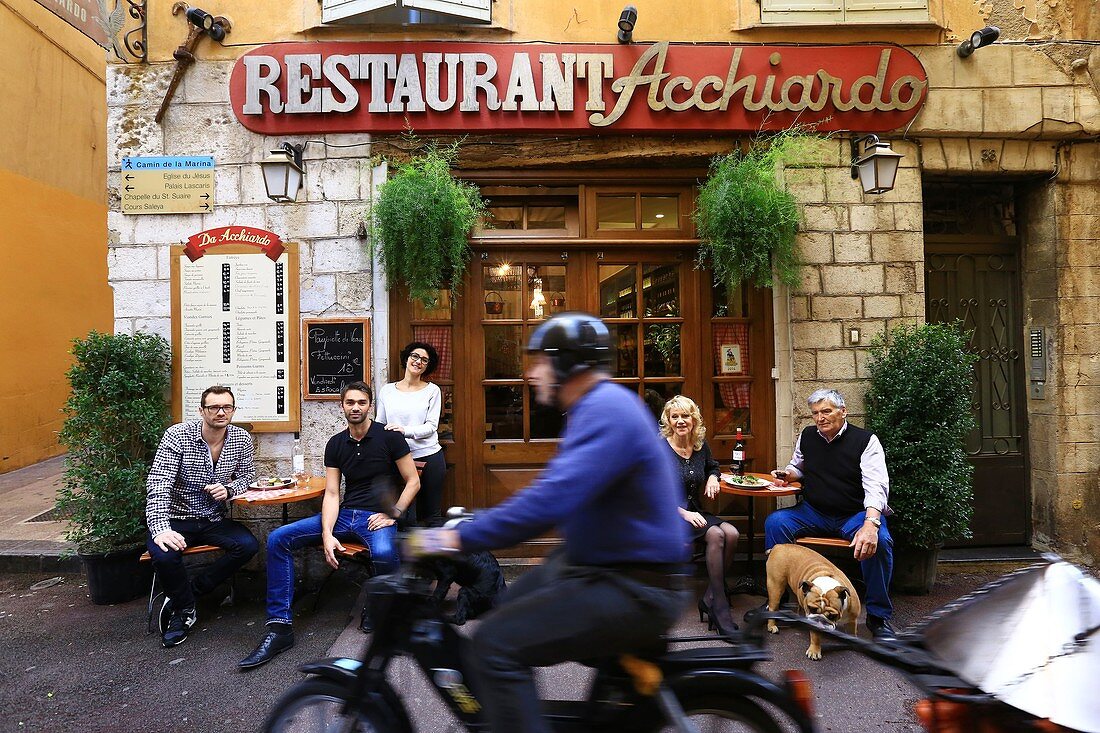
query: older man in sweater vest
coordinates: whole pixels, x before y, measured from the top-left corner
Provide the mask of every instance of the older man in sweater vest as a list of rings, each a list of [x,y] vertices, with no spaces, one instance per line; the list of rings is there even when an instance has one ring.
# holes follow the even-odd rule
[[[856,560],[860,562],[866,588],[867,625],[877,640],[893,638],[894,632],[889,622],[893,610],[888,591],[893,565],[893,542],[887,527],[889,479],[882,445],[874,433],[847,423],[845,398],[835,390],[817,390],[807,400],[815,425],[806,427],[800,435],[790,462],[785,468],[772,472],[779,480],[802,481],[802,501],[793,508],[782,509],[770,514],[765,523],[765,549],[769,551],[774,545],[794,542],[798,537],[812,535],[837,535],[849,540]]]

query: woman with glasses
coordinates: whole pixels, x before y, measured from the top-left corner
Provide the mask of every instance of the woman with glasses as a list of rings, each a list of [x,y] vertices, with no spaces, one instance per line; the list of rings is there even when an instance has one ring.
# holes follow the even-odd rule
[[[441,389],[435,384],[423,380],[436,370],[439,364],[438,353],[433,346],[424,342],[412,341],[401,352],[404,374],[400,381],[385,384],[379,392],[376,408],[376,420],[386,428],[403,434],[409,446],[413,459],[424,464],[421,476],[421,487],[416,499],[415,510],[409,520],[433,526],[440,524],[443,486],[446,469],[444,454],[438,438],[438,428],[442,403]]]

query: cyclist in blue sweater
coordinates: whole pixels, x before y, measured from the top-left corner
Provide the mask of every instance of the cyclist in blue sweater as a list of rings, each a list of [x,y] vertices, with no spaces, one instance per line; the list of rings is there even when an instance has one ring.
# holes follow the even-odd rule
[[[510,546],[556,528],[564,539],[564,547],[511,586],[499,606],[484,619],[471,643],[480,696],[492,731],[550,731],[540,709],[531,667],[610,657],[650,646],[677,620],[687,600],[683,573],[689,557],[686,526],[677,513],[682,490],[671,455],[654,427],[653,417],[636,393],[609,381],[609,331],[600,319],[580,312],[556,315],[534,331],[529,342],[530,363],[526,375],[539,403],[564,410],[568,417],[558,452],[531,485],[456,530],[434,530],[426,546],[471,552]]]

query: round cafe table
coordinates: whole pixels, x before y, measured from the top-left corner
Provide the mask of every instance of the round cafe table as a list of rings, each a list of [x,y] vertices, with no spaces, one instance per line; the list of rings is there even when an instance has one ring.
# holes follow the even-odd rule
[[[282,524],[286,525],[288,521],[288,504],[313,499],[323,494],[325,490],[325,477],[321,476],[310,475],[297,485],[286,489],[252,489],[232,499],[243,504],[264,506],[271,505],[282,505]]]
[[[750,497],[747,513],[748,564],[750,585],[752,593],[760,595],[767,595],[760,584],[757,564],[754,559],[755,529],[754,507],[757,500],[793,495],[801,492],[801,484],[797,482],[792,482],[782,487],[771,485],[775,478],[769,474],[759,473],[751,473],[743,474],[767,481],[770,485],[759,488],[749,488],[732,485],[729,481],[731,474],[723,473],[720,478],[720,493],[725,494]]]

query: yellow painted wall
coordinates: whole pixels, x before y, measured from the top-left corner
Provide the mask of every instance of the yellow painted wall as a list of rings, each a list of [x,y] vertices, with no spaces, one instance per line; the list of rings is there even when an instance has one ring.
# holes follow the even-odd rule
[[[61,408],[69,393],[65,373],[70,363],[69,343],[93,328],[109,332],[113,326],[112,297],[107,281],[106,165],[105,160],[106,99],[104,50],[32,0],[0,0],[0,99],[4,100],[0,122],[0,407],[0,474],[61,453],[55,436],[62,423]]]
[[[500,42],[544,41],[570,43],[616,43],[616,23],[627,0],[589,0],[583,3],[563,3],[558,0],[498,0],[493,4],[494,24],[487,27],[467,26],[460,30],[441,31],[438,25],[420,30],[349,25],[321,26],[321,4],[313,0],[275,0],[265,3],[242,3],[235,0],[209,0],[200,6],[209,13],[228,17],[233,27],[223,46],[203,38],[195,55],[201,59],[232,59],[256,45],[285,40],[349,40],[436,39]],[[629,0],[638,7],[639,19],[633,36],[639,44],[659,41],[760,43],[765,42],[844,43],[867,41],[890,41],[903,44],[933,44],[955,35],[950,29],[957,26],[968,34],[982,24],[977,0],[929,0],[930,22],[914,26],[910,24],[869,26],[761,27],[758,0],[693,0],[688,4],[659,0]],[[172,0],[149,0],[149,36],[150,62],[172,61],[172,52],[186,39],[187,25],[183,15],[171,16]]]

